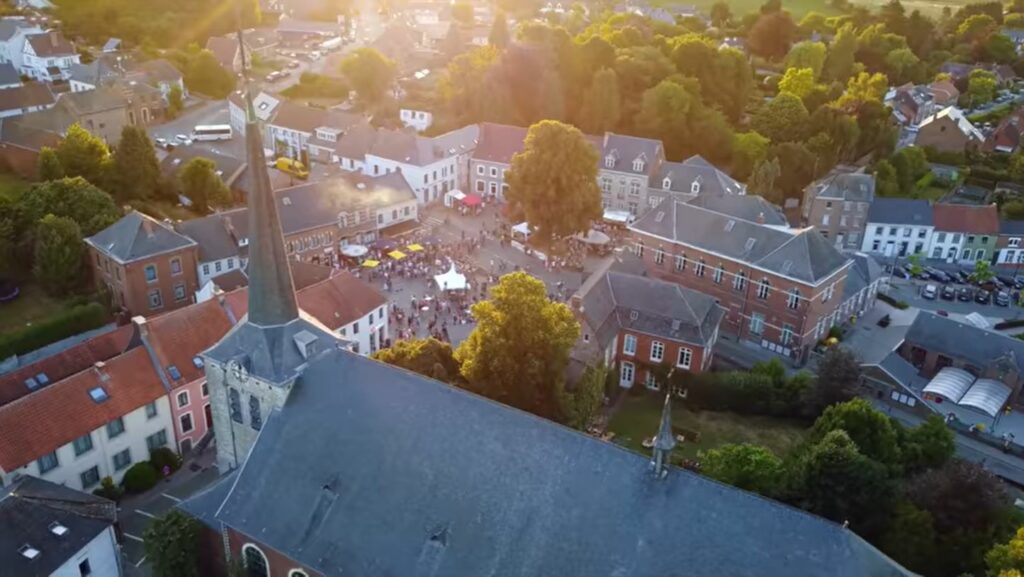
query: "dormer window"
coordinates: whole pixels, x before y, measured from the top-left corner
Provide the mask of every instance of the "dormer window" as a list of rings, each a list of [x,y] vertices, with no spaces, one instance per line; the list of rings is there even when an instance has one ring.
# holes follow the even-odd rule
[[[700,180],[696,180],[691,183],[691,192],[694,194],[698,194],[700,191],[701,187]]]
[[[664,180],[663,178],[662,186],[664,190],[669,190],[671,187],[671,179],[667,178],[665,178]]]
[[[605,159],[605,167],[608,168],[613,168],[615,165],[615,157],[612,155],[608,155]]]
[[[643,160],[638,158],[638,159],[634,160],[633,163],[633,170],[636,172],[643,172],[644,168],[644,162]]]

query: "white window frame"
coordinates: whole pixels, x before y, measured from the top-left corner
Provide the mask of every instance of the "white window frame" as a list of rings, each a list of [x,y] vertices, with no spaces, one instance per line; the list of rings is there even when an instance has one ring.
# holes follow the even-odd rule
[[[624,355],[633,356],[636,354],[637,343],[637,339],[634,335],[626,334],[623,339],[623,348],[622,350]]]
[[[178,420],[179,427],[179,431],[183,434],[188,434],[196,430],[196,426],[192,411],[188,411],[179,415]],[[186,431],[184,427],[184,420],[187,416],[191,424],[191,428]]]
[[[651,362],[662,362],[664,358],[665,347],[664,343],[660,341],[655,340],[651,342],[650,357]]]
[[[187,390],[183,390],[178,393],[175,397],[175,401],[179,409],[188,407],[191,401],[189,391]],[[184,404],[181,403],[181,398],[184,394],[185,400]]]
[[[677,367],[685,369],[690,369],[692,362],[692,350],[686,347],[679,347],[677,354]]]
[[[632,362],[626,361],[622,361],[620,369],[620,383],[627,383],[631,385],[635,382],[635,366]],[[629,379],[626,379],[627,372],[629,375]]]

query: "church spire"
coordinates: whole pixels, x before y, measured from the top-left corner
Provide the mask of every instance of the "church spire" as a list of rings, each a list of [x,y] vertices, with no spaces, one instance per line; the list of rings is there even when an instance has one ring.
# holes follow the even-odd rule
[[[249,258],[248,267],[249,285],[248,322],[258,326],[269,326],[285,324],[299,317],[293,282],[283,239],[283,234],[267,169],[260,126],[255,114],[248,74],[247,61],[241,25],[239,21],[238,42],[242,60],[244,98],[246,105],[246,160],[253,173],[253,185],[248,196],[249,228]]]
[[[671,393],[666,393],[658,434],[655,438],[653,447],[652,464],[656,477],[661,478],[667,474],[667,470],[671,453],[676,445],[675,437],[672,431],[671,418]]]

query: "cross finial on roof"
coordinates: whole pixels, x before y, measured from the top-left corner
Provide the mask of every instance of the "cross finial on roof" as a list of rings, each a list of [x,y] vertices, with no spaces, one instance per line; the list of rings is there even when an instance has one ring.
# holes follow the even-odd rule
[[[671,394],[666,392],[660,423],[659,430],[655,438],[653,448],[652,463],[655,473],[658,478],[662,478],[667,473],[667,469],[669,462],[669,456],[676,445],[676,441],[672,431],[671,416]]]

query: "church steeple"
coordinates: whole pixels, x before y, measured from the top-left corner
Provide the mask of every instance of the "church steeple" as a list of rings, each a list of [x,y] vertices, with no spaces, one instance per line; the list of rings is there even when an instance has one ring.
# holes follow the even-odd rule
[[[658,434],[655,438],[653,447],[652,464],[656,477],[661,478],[666,475],[671,453],[676,445],[676,441],[672,431],[671,418],[671,393],[666,393]]]
[[[239,48],[241,52],[246,106],[246,160],[253,173],[253,185],[248,196],[249,228],[249,261],[248,322],[258,326],[282,325],[299,317],[293,282],[283,239],[283,234],[267,169],[260,126],[256,117],[253,105],[242,32],[239,28],[238,35]]]

